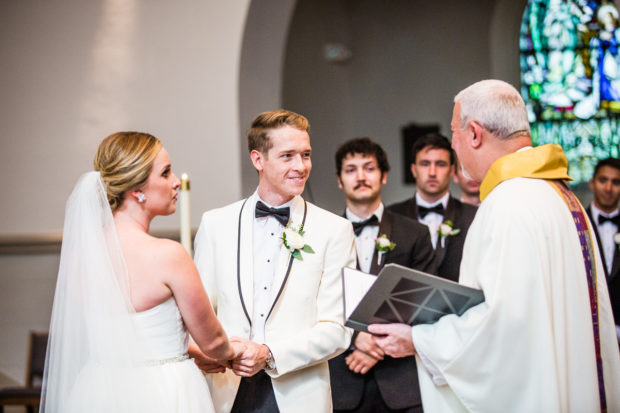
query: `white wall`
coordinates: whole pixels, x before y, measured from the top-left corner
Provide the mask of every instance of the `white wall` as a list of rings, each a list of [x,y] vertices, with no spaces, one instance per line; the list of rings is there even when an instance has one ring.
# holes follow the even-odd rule
[[[162,139],[171,156],[175,173],[189,172],[192,186],[192,225],[196,229],[202,211],[231,202],[241,197],[241,184],[238,79],[243,31],[250,0],[221,1],[213,0],[106,0],[94,1],[72,0],[22,0],[3,2],[0,17],[0,146],[0,189],[1,197],[0,236],[59,233],[62,229],[65,201],[79,175],[91,169],[94,152],[101,139],[118,129],[147,131]],[[28,329],[47,329],[58,262],[56,254],[0,256],[0,370],[21,381],[24,375],[27,335]],[[177,230],[179,217],[173,216],[154,220],[154,229]]]
[[[311,124],[311,139],[313,147],[313,171],[309,181],[316,204],[339,213],[344,207],[344,198],[336,183],[333,155],[338,146],[351,137],[368,136],[380,143],[386,150],[392,169],[382,195],[387,204],[412,196],[414,188],[403,184],[401,127],[412,122],[423,124],[439,124],[443,134],[449,135],[453,96],[461,89],[478,80],[494,75],[517,84],[519,80],[518,59],[518,31],[522,10],[514,7],[501,14],[501,18],[515,21],[496,37],[491,36],[491,28],[505,25],[492,22],[495,0],[472,2],[449,0],[438,2],[395,0],[386,3],[373,0],[299,0],[291,24],[285,64],[283,98],[286,107],[308,116]],[[351,49],[353,56],[349,62],[342,64],[327,63],[322,56],[323,44],[340,41]],[[505,49],[517,50],[508,56],[510,63],[492,65],[491,38]],[[505,68],[517,66],[507,74]]]

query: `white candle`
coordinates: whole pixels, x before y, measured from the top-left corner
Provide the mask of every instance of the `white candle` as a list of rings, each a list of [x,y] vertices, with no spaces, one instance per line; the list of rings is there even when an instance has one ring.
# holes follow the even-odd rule
[[[189,192],[190,188],[188,176],[186,173],[182,173],[181,184],[179,192],[180,216],[180,242],[190,255],[192,255],[191,230],[190,215],[190,194]]]

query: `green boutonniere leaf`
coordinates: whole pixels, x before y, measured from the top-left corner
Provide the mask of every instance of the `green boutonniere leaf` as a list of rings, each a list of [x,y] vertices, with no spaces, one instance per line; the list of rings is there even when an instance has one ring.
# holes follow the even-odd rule
[[[311,247],[310,245],[306,244],[305,244],[301,251],[308,253],[315,253],[315,252]]]

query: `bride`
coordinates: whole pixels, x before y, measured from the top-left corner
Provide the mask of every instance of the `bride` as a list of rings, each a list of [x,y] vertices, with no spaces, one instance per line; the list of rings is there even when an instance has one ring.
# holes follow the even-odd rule
[[[191,258],[179,243],[149,236],[149,226],[154,216],[174,214],[179,180],[172,171],[169,156],[158,139],[148,134],[135,132],[118,132],[101,141],[94,160],[95,171],[84,174],[79,180],[67,203],[60,265],[53,307],[40,412],[209,412],[214,410],[205,379],[188,354],[224,366],[244,350],[242,344],[229,341],[214,313]],[[188,345],[188,331],[198,346]]]

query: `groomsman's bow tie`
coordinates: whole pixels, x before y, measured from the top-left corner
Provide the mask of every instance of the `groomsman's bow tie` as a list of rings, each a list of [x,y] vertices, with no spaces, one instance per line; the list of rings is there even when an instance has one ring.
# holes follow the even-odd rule
[[[614,224],[620,229],[620,214],[616,215],[612,217],[607,217],[600,214],[599,213],[598,220],[598,224],[600,225],[608,221],[613,223]]]
[[[352,223],[355,235],[355,236],[359,236],[364,228],[367,226],[377,226],[379,225],[379,221],[376,215],[373,214],[372,216],[365,220],[358,222],[354,222]]]
[[[286,226],[288,224],[290,213],[290,207],[274,208],[270,207],[266,205],[263,202],[259,201],[256,204],[255,213],[255,217],[258,218],[267,216],[272,215],[282,226]]]
[[[433,212],[442,215],[444,214],[444,209],[443,204],[440,203],[432,207],[426,207],[418,205],[418,214],[420,218],[424,218],[428,213]]]

